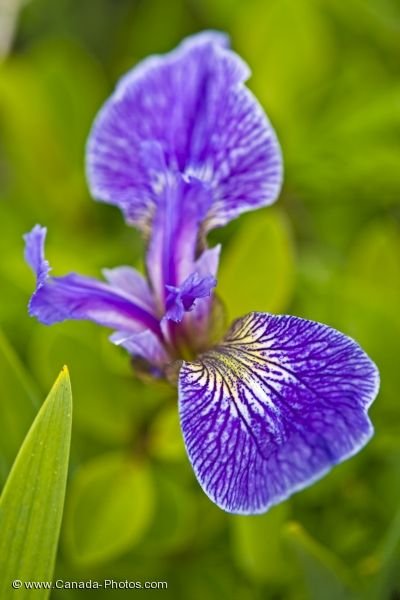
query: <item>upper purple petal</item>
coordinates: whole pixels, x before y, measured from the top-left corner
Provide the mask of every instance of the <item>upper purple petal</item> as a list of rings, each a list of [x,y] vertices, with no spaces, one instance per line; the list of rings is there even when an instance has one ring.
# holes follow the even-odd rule
[[[280,149],[274,132],[258,102],[244,84],[249,75],[248,66],[228,48],[228,37],[216,32],[205,32],[185,39],[178,48],[163,56],[150,57],[136,67],[122,79],[114,93],[99,113],[89,138],[87,149],[87,171],[90,188],[95,198],[120,206],[129,222],[143,228],[152,218],[163,181],[154,158],[154,149],[159,148],[168,171],[191,175],[207,183],[212,190],[213,202],[208,211],[207,228],[223,225],[243,212],[272,203],[279,193],[282,177],[282,163]]]
[[[29,304],[29,313],[43,323],[48,325],[68,319],[88,319],[109,327],[121,330],[133,332],[145,329],[149,329],[157,335],[161,335],[159,321],[148,305],[148,298],[146,294],[140,295],[137,283],[141,276],[137,273],[135,277],[136,287],[136,294],[122,286],[116,285],[118,278],[120,283],[121,273],[109,272],[109,277],[114,280],[113,285],[106,284],[89,277],[83,277],[72,273],[62,277],[47,277],[50,267],[44,256],[44,243],[47,229],[36,226],[32,231],[24,236],[26,244],[25,251],[26,260],[37,276],[37,286]],[[141,288],[145,290],[144,280]]]
[[[352,339],[325,325],[289,316],[277,316],[261,313],[252,313],[234,323],[222,345],[206,353],[193,363],[183,362],[179,379],[179,401],[181,424],[188,455],[200,484],[212,500],[229,512],[249,514],[262,512],[318,479],[334,465],[357,452],[371,437],[373,430],[367,412],[379,389],[379,376],[376,366]]]

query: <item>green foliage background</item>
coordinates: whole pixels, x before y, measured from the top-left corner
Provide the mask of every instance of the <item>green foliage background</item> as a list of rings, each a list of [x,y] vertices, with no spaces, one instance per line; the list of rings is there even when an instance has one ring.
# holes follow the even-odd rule
[[[179,599],[395,599],[400,593],[400,438],[399,434],[400,276],[399,198],[400,194],[400,4],[394,0],[132,0],[32,0],[21,11],[12,48],[0,67],[0,479],[3,483],[25,434],[62,364],[69,365],[74,395],[74,422],[66,507],[55,577],[66,580],[111,579],[168,581],[168,590],[144,593]],[[277,130],[285,160],[285,185],[278,205],[240,219],[212,236],[225,242],[218,288],[231,318],[255,309],[294,314],[325,322],[356,338],[381,368],[382,390],[371,412],[377,433],[366,449],[318,483],[261,517],[227,516],[203,495],[189,466],[180,437],[174,391],[167,386],[142,384],[133,377],[127,355],[107,342],[108,332],[88,323],[64,323],[48,329],[27,317],[26,304],[33,287],[33,278],[22,258],[22,234],[38,222],[49,227],[48,256],[57,275],[72,271],[98,276],[102,267],[142,263],[144,245],[137,232],[126,227],[117,209],[91,201],[85,182],[83,162],[85,142],[93,117],[121,74],[146,55],[173,48],[183,36],[204,28],[221,28],[231,35],[234,48],[248,61],[254,74],[249,84],[263,104]],[[88,591],[54,591],[51,598],[79,599]],[[99,597],[126,595],[132,591],[97,592]]]

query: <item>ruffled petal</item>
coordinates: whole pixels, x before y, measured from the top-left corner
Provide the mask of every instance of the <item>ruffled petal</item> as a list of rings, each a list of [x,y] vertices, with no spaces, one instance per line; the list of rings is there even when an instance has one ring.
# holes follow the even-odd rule
[[[163,56],[154,56],[143,61],[122,79],[114,93],[99,113],[89,137],[87,149],[87,173],[92,195],[99,200],[118,205],[123,211],[128,222],[144,229],[151,222],[163,183],[163,177],[154,160],[154,148],[160,149],[168,172],[193,176],[207,183],[212,190],[213,202],[208,213],[206,228],[223,225],[243,212],[270,204],[275,200],[280,190],[282,178],[282,162],[280,149],[275,134],[260,105],[244,84],[250,74],[247,65],[229,48],[228,36],[215,32],[204,32],[185,39],[178,48]]]
[[[47,232],[46,228],[36,225],[29,233],[24,235],[25,246],[24,255],[26,261],[36,275],[38,286],[43,284],[47,278],[50,270],[49,264],[44,255],[44,248],[46,233]]]
[[[214,282],[214,288],[217,283],[216,277],[217,277],[221,248],[220,244],[212,248],[205,250],[196,261],[194,267],[195,270],[201,278],[211,277]],[[192,321],[198,323],[208,317],[211,310],[212,296],[208,297],[205,297],[203,302],[196,303],[188,317],[190,317]]]
[[[146,294],[140,296],[140,286],[136,285],[136,294],[132,290],[127,290],[125,286],[118,286],[116,280],[120,279],[121,273],[109,271],[109,276],[114,279],[113,286],[88,277],[83,277],[72,273],[62,277],[48,277],[50,267],[44,256],[44,246],[47,229],[36,225],[32,231],[24,236],[25,242],[25,256],[28,263],[35,272],[37,279],[37,286],[29,304],[29,313],[44,324],[48,325],[68,319],[81,319],[90,320],[115,329],[134,332],[149,328],[155,335],[161,335],[159,321],[149,308]],[[141,276],[137,273],[136,284]]]
[[[177,323],[182,321],[185,312],[190,312],[194,306],[196,300],[204,299],[211,296],[212,290],[216,285],[217,281],[212,275],[208,275],[201,277],[198,272],[193,272],[179,287],[171,286],[167,286],[168,294],[166,304],[166,312],[164,318],[169,319]]]
[[[181,336],[185,339],[190,340],[192,350],[197,354],[202,352],[215,342],[226,329],[226,325],[224,321],[224,312],[223,307],[220,301],[211,289],[211,293],[195,303],[190,311],[185,313],[180,328]],[[216,276],[217,276],[221,246],[218,245],[210,249],[205,250],[196,261],[194,265],[195,272],[202,278],[206,278],[216,286],[217,282]]]
[[[183,340],[190,340],[190,344],[193,351],[196,355],[208,348],[219,338],[220,334],[226,331],[226,325],[223,318],[224,311],[221,303],[211,288],[210,294],[205,296],[195,303],[190,311],[185,313],[179,327],[178,338],[180,334]],[[200,278],[208,280],[215,287],[217,283],[217,276],[221,246],[218,245],[210,249],[206,249],[195,262],[193,267]]]
[[[371,437],[373,430],[367,411],[379,389],[379,376],[376,366],[352,339],[325,325],[289,316],[277,316],[261,313],[252,313],[234,323],[223,344],[206,353],[193,363],[184,362],[179,375],[179,401],[181,424],[188,455],[200,484],[209,497],[223,509],[229,512],[246,514],[262,512],[318,479],[334,465],[355,454]]]

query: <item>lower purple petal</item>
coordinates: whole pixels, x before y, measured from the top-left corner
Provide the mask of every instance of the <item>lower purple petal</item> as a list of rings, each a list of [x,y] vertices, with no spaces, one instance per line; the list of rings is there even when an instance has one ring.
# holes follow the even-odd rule
[[[379,375],[376,366],[352,339],[325,325],[289,316],[277,316],[261,313],[252,313],[234,323],[223,344],[206,353],[193,363],[184,362],[180,372],[179,395],[181,425],[188,454],[196,475],[203,489],[216,504],[228,512],[247,514],[263,512],[324,475],[332,466],[356,453],[371,437],[373,430],[367,411],[378,391]]]

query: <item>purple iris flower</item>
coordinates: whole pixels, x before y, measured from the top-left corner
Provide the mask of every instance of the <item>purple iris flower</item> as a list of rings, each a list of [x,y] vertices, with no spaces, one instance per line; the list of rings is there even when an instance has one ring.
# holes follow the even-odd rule
[[[251,313],[235,321],[222,341],[213,345],[218,300],[214,294],[220,247],[207,248],[207,231],[226,224],[243,213],[275,202],[282,182],[282,158],[277,138],[259,103],[245,85],[250,72],[246,64],[230,49],[226,35],[209,31],[186,39],[177,49],[163,56],[150,57],[127,74],[98,114],[89,138],[87,149],[87,175],[94,198],[119,206],[128,223],[143,231],[147,244],[146,277],[127,265],[104,271],[106,283],[74,274],[52,278],[44,254],[45,229],[37,225],[26,237],[26,259],[37,275],[37,286],[29,305],[30,314],[46,325],[69,319],[88,319],[116,330],[110,339],[160,378],[174,371],[178,383],[180,420],[187,453],[201,487],[216,504],[228,512],[248,514],[262,512],[323,476],[331,467],[358,452],[374,433],[367,412],[380,387],[378,369],[356,342],[326,325],[291,316]]]

